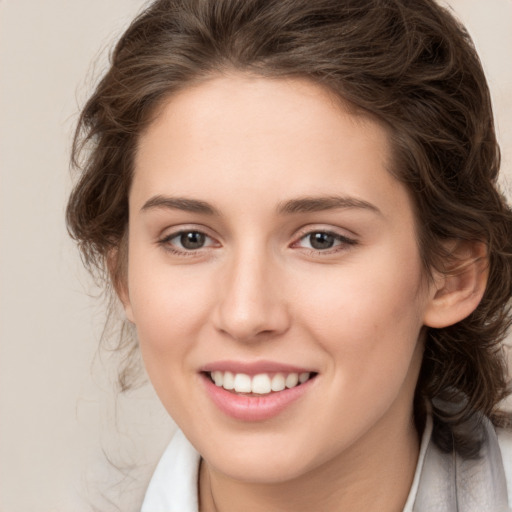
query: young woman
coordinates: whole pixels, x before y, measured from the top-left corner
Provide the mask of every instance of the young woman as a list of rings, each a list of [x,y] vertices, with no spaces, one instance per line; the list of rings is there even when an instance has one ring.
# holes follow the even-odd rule
[[[497,188],[499,161],[489,94],[479,60],[465,31],[446,10],[429,0],[160,0],[151,5],[130,26],[113,52],[111,66],[84,109],[77,132],[74,159],[83,169],[66,212],[70,229],[90,266],[105,270],[135,332],[146,370],[164,406],[180,428],[156,469],[141,510],[145,512],[370,511],[507,511],[512,501],[512,436],[504,428],[510,419],[498,406],[507,395],[507,370],[501,343],[510,321],[508,308],[512,287],[512,213]]]

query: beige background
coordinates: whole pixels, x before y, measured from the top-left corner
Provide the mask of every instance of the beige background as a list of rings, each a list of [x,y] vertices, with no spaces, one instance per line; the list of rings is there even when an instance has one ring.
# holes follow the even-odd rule
[[[149,474],[174,427],[148,386],[127,396],[116,397],[113,386],[115,369],[108,355],[96,356],[96,349],[103,322],[102,303],[80,265],[79,257],[66,235],[63,216],[70,180],[67,162],[71,136],[78,109],[104,65],[107,49],[143,2],[139,0],[0,0],[0,287],[0,512],[47,512],[104,510],[137,511]],[[472,33],[489,76],[503,150],[504,186],[512,191],[512,0],[454,0],[450,2]]]

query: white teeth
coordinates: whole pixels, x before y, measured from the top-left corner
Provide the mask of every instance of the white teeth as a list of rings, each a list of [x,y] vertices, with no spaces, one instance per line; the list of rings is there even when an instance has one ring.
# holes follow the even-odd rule
[[[238,393],[249,393],[252,391],[251,380],[250,376],[243,374],[236,374],[234,378],[234,390]]]
[[[229,390],[233,390],[234,388],[234,375],[230,372],[225,372],[224,375],[223,381],[223,385],[224,389]]]
[[[310,375],[309,372],[304,372],[299,374],[299,381],[301,384],[307,381],[308,380]]]
[[[216,385],[220,387],[223,386],[223,372],[219,371],[215,371],[212,373],[212,377]]]
[[[285,389],[285,378],[283,374],[277,373],[279,374],[274,375],[271,382],[271,390],[275,392],[281,391]]]
[[[299,377],[298,373],[291,373],[287,375],[285,382],[285,384],[287,388],[291,388],[295,387],[298,383],[299,379]]]
[[[311,377],[309,372],[283,374],[284,373],[275,373],[272,377],[265,373],[255,375],[251,378],[249,375],[241,373],[234,374],[230,372],[214,371],[209,374],[216,385],[227,390],[233,390],[238,393],[251,393],[263,395],[273,392],[277,392],[282,391],[287,388],[292,388],[307,381]]]
[[[260,374],[253,377],[252,382],[252,392],[258,394],[266,394],[270,393],[271,389],[271,381],[268,375],[264,374]]]

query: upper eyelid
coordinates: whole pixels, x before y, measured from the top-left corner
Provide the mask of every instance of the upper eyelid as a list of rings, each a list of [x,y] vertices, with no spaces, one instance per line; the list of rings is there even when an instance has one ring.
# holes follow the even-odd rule
[[[307,225],[302,227],[295,232],[294,239],[298,240],[310,234],[315,233],[325,233],[344,238],[354,240],[358,240],[358,235],[352,231],[345,228],[331,226],[319,225]]]
[[[162,239],[176,236],[183,233],[190,232],[198,232],[203,234],[209,237],[215,239],[220,238],[214,234],[213,234],[212,230],[202,225],[192,224],[188,225],[179,224],[174,226],[167,226],[158,233],[157,238]]]
[[[318,233],[318,232],[327,234],[332,236],[340,242],[340,245],[346,244],[347,245],[355,245],[359,242],[356,239],[343,235],[332,232],[322,231],[313,231],[299,237],[293,242],[292,241],[291,247],[295,246],[310,235],[314,233]],[[329,249],[326,250],[321,252],[328,252]],[[332,248],[337,247],[336,245]]]
[[[208,235],[208,234],[198,230],[180,230],[178,231],[172,232],[166,235],[164,235],[161,239],[162,241],[169,240],[176,238],[183,234],[188,233],[199,233],[210,239],[215,240],[212,236]]]

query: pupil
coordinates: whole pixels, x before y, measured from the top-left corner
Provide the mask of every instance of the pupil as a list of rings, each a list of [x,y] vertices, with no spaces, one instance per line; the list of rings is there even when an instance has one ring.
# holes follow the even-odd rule
[[[205,240],[205,235],[201,233],[197,232],[189,232],[185,233],[182,233],[180,237],[180,241],[183,247],[190,250],[197,249],[203,247]]]
[[[314,233],[310,235],[310,243],[313,248],[319,250],[324,249],[328,249],[333,247],[334,241],[334,236],[330,234],[326,233]]]

